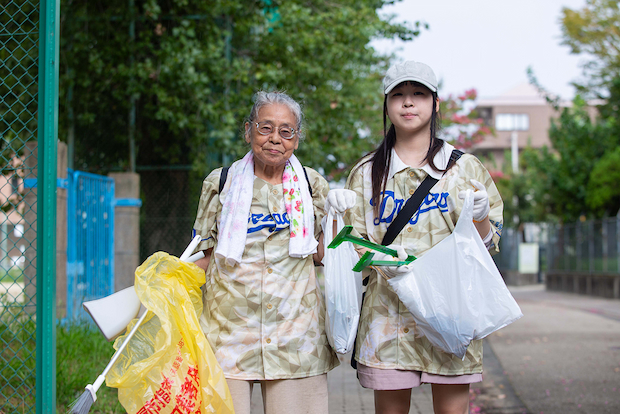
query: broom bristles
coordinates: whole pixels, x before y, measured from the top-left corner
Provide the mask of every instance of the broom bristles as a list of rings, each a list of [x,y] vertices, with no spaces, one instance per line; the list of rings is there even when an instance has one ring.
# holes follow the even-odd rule
[[[92,394],[90,390],[86,389],[78,399],[73,402],[70,406],[69,414],[87,414],[89,411],[94,401]]]

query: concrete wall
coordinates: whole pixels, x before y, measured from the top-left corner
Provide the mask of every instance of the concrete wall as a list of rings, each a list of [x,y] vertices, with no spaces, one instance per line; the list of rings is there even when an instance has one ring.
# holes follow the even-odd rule
[[[547,272],[546,277],[546,289],[552,291],[568,292],[585,295],[603,297],[607,298],[620,299],[620,274],[598,274]]]
[[[140,246],[139,239],[139,233],[140,207],[134,206],[116,206],[115,211],[114,236],[114,269],[115,283],[114,290],[118,291],[127,287],[134,285],[135,274],[135,270],[139,264],[139,250]],[[115,180],[115,198],[120,199],[138,199],[140,195],[140,178],[138,174],[132,173],[112,173],[108,175]]]
[[[518,286],[529,285],[538,283],[538,274],[534,273],[519,273],[518,271],[508,270],[502,270],[501,273],[507,286]]]
[[[36,310],[37,234],[37,188],[28,188],[24,196],[26,206],[24,214],[24,238],[26,242],[24,278],[27,309],[34,314]],[[56,271],[56,288],[57,306],[56,313],[57,318],[62,318],[66,316],[67,285],[66,280],[67,244],[67,189],[57,188],[57,208]],[[32,141],[27,143],[23,156],[25,165],[24,171],[26,179],[36,179],[38,174],[38,142]],[[67,145],[59,141],[58,145],[57,174],[58,178],[67,178]]]

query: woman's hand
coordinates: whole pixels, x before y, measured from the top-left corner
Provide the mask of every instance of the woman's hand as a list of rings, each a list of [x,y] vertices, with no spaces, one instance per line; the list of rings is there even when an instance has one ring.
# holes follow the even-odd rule
[[[490,207],[488,194],[484,185],[476,180],[472,179],[470,181],[472,185],[476,190],[474,193],[473,218],[474,224],[486,247],[489,248],[492,243],[492,230],[488,216],[490,211]],[[464,199],[466,194],[465,189],[458,194],[459,199]]]
[[[475,189],[474,196],[473,217],[474,221],[480,223],[486,218],[487,218],[490,211],[490,206],[489,201],[488,194],[484,185],[476,180],[472,179],[470,181],[472,185]],[[461,199],[465,199],[466,194],[466,190],[464,190],[459,192],[458,197]]]
[[[203,251],[204,255],[204,257],[195,261],[194,263],[206,272],[206,268],[207,269],[210,262],[210,258],[212,253],[213,248],[208,249]]]
[[[403,261],[407,259],[408,255],[403,246],[393,244],[386,247],[397,251],[398,256],[396,257],[380,252],[376,252],[373,257],[373,260],[380,261]],[[404,265],[400,266],[375,266],[374,268],[381,274],[388,279],[407,273],[411,271],[410,265]]]
[[[327,215],[330,213],[330,208],[332,213],[337,213],[342,214],[348,209],[354,207],[356,200],[356,194],[354,191],[346,189],[333,189],[328,192],[324,209]]]

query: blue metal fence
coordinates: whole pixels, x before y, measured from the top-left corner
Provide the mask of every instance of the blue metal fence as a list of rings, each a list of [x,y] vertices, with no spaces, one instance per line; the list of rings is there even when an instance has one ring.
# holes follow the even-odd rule
[[[67,319],[72,320],[91,320],[82,309],[82,302],[103,297],[114,292],[114,180],[109,177],[78,171],[68,170],[68,216],[67,281]]]

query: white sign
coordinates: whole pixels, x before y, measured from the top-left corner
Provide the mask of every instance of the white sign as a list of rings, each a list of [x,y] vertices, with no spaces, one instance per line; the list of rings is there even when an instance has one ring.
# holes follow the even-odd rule
[[[536,243],[520,243],[518,253],[518,269],[519,273],[531,274],[539,272],[539,245]]]

